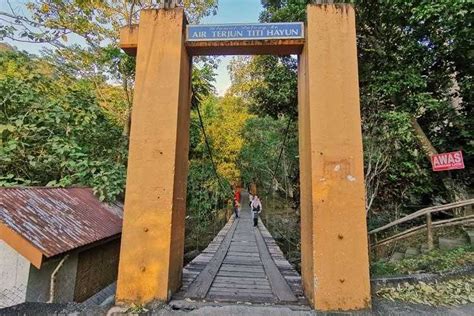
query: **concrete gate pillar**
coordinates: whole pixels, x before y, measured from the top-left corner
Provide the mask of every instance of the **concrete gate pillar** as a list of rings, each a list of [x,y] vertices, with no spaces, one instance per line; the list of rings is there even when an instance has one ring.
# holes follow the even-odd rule
[[[182,8],[170,10],[142,10],[140,18],[140,29],[138,37],[136,80],[131,129],[124,218],[117,293],[117,301],[121,303],[146,303],[156,299],[165,301],[180,287],[183,260],[184,238],[184,220],[186,204],[186,186],[188,163],[190,100],[190,71],[191,61],[186,51],[184,35],[185,16]]]
[[[358,79],[355,22],[355,14],[351,5],[310,5],[307,9],[307,21],[305,45],[299,60],[299,124],[301,211],[302,275],[305,293],[315,308],[319,310],[350,310],[370,307],[370,290],[368,260],[368,249],[364,193],[364,179]]]

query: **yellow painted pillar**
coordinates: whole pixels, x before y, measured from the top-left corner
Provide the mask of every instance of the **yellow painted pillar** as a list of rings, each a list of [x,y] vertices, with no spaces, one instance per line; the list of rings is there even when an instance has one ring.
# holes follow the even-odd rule
[[[360,113],[354,8],[349,5],[309,5],[307,9],[307,19],[305,47],[299,61],[299,123],[301,194],[302,275],[305,292],[311,303],[318,310],[351,310],[367,308],[371,305],[369,275],[368,247],[364,196],[363,158]]]
[[[168,300],[173,292],[180,287],[184,246],[184,222],[186,203],[186,189],[189,137],[190,95],[190,71],[191,61],[184,46],[184,38],[185,16],[182,7],[171,10],[145,10],[141,12],[138,39],[136,79],[131,129],[123,230],[117,292],[117,303],[147,303],[153,300]]]

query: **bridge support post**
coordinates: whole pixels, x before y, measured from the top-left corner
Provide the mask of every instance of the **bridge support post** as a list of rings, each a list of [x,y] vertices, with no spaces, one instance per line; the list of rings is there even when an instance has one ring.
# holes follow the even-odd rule
[[[352,310],[369,308],[371,299],[370,292],[367,231],[366,224],[362,143],[360,113],[354,8],[348,5],[309,5],[307,9],[307,29],[305,46],[299,61],[299,122],[301,202],[302,276],[305,293],[314,307],[319,310]]]
[[[117,303],[147,303],[153,300],[167,301],[173,292],[179,288],[181,280],[184,245],[184,222],[186,203],[186,188],[189,140],[190,90],[190,70],[191,62],[184,45],[183,29],[186,23],[183,8],[177,8],[170,10],[142,10],[140,18],[140,31],[138,35],[136,82],[131,129],[124,218],[117,290]]]

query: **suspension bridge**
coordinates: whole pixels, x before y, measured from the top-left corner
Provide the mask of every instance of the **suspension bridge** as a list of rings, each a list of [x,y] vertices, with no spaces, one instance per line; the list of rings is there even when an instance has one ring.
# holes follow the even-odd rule
[[[136,77],[127,174],[127,180],[116,301],[121,304],[145,304],[155,300],[168,301],[175,296],[189,299],[235,301],[305,304],[302,287],[310,307],[322,310],[352,310],[369,308],[371,303],[368,262],[367,230],[365,213],[363,161],[356,50],[355,11],[351,5],[315,1],[307,6],[305,23],[280,23],[252,25],[189,25],[183,8],[141,10],[139,25],[130,25],[121,29],[120,46],[128,55],[136,56]],[[249,210],[243,209],[242,218],[231,219],[206,250],[182,271],[184,253],[190,114],[192,57],[206,55],[298,55],[298,110],[300,177],[301,249],[301,279],[283,257],[262,223],[256,230],[250,225]],[[248,34],[239,38],[226,38],[229,28],[243,28],[234,34]],[[282,36],[288,31],[296,36]]]
[[[304,296],[300,276],[286,259],[263,223],[259,220],[258,227],[254,227],[248,200],[248,193],[243,191],[241,205],[243,206],[239,218],[233,216],[204,251],[186,266],[183,270],[183,285],[180,291],[172,298],[176,300],[189,299],[201,301],[256,303],[291,304],[305,306],[307,302]]]

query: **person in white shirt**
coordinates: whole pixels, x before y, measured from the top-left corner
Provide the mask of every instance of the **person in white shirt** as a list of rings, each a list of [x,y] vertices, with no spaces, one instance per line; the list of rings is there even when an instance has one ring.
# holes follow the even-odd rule
[[[252,215],[254,227],[256,227],[258,224],[258,219],[259,215],[262,211],[262,205],[260,200],[257,195],[256,193],[253,197],[252,201],[250,206],[251,206]]]

